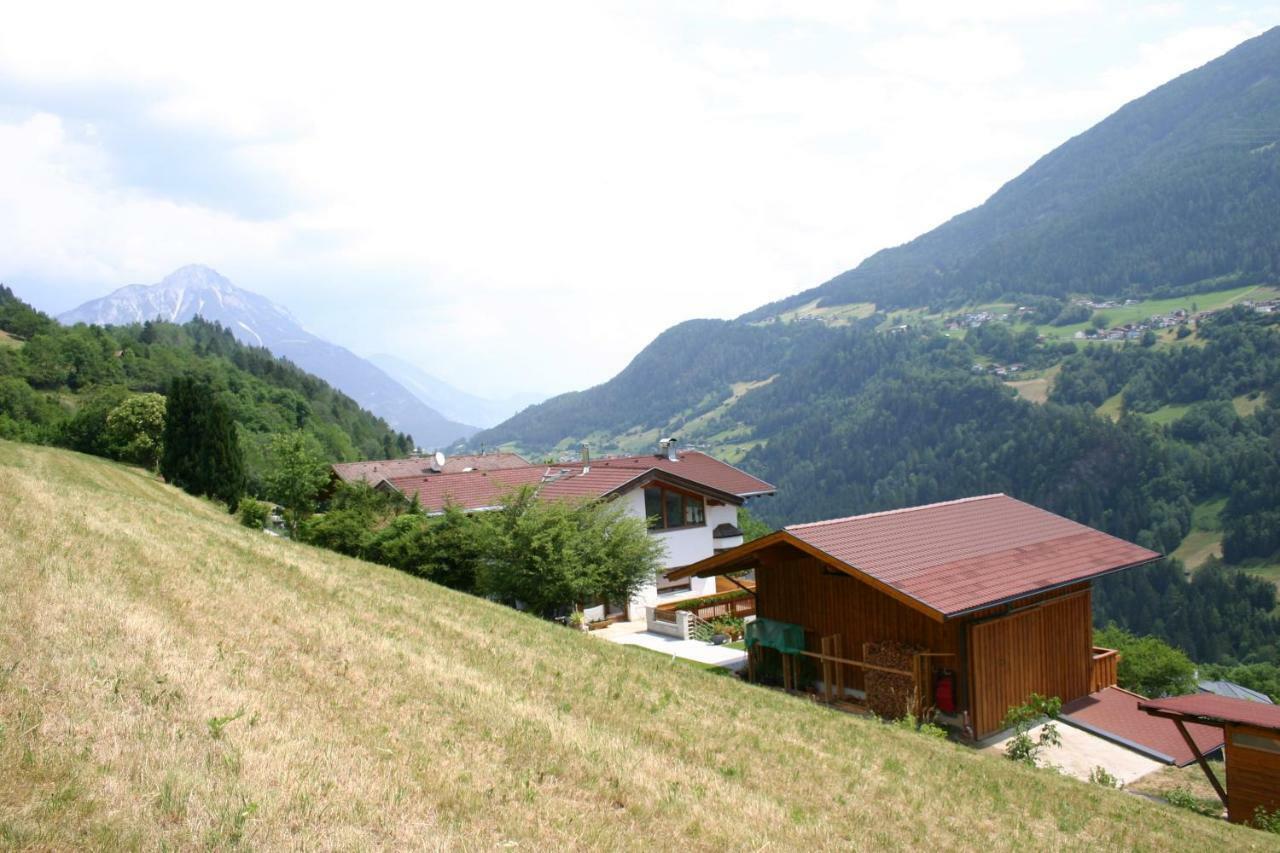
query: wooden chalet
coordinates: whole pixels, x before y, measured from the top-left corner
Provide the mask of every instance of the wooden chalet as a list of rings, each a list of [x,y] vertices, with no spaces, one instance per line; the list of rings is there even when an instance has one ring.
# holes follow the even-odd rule
[[[805,656],[821,664],[821,690],[828,698],[863,697],[868,677],[885,672],[914,678],[918,711],[933,705],[940,672],[945,677],[953,721],[978,740],[998,731],[1009,707],[1023,704],[1032,692],[1069,701],[1115,683],[1116,652],[1092,647],[1091,580],[1151,562],[1161,555],[1003,495],[991,495],[912,508],[793,526],[673,572],[672,577],[707,577],[754,569],[757,618],[792,627],[791,667],[783,654],[784,684],[796,686],[797,661]],[[868,660],[868,649],[896,643],[913,649],[914,665],[887,668]]]
[[[1265,703],[1202,693],[1141,702],[1139,708],[1154,717],[1172,720],[1227,810],[1229,821],[1240,823],[1253,822],[1259,810],[1269,814],[1280,812],[1280,707]],[[1223,730],[1226,776],[1225,790],[1207,764],[1205,756],[1187,729],[1196,725],[1215,727]]]

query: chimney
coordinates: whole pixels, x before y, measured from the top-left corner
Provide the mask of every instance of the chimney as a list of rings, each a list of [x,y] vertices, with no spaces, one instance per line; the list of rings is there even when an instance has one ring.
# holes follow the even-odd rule
[[[677,452],[677,439],[673,436],[660,440],[659,444],[660,450],[659,456],[665,456],[669,461],[678,462],[679,460]]]
[[[581,451],[582,473],[585,474],[590,471],[590,453],[589,444],[585,442],[580,445]]]

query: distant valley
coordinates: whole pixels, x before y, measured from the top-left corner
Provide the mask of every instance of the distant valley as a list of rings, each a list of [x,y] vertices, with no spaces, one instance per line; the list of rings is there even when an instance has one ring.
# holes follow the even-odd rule
[[[494,426],[529,406],[545,400],[550,395],[534,392],[527,392],[499,399],[488,399],[464,391],[428,373],[410,362],[391,354],[373,354],[367,359],[382,369],[426,404],[451,420],[486,428]]]
[[[774,526],[1002,491],[1186,561],[1099,585],[1095,617],[1165,637],[1202,660],[1273,660],[1280,650],[1274,595],[1251,609],[1230,586],[1280,581],[1280,240],[1280,28],[1275,28],[1140,98],[1045,156],[982,204],[903,246],[884,250],[829,282],[729,320],[689,320],[663,332],[614,378],[596,387],[552,398],[472,437],[471,444],[568,457],[585,441],[596,451],[646,452],[666,435],[719,456],[780,487],[752,510]]]

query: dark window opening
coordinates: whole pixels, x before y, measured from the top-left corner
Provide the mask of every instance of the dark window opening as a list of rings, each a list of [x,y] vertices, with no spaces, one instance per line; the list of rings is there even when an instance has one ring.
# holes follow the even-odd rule
[[[667,487],[654,485],[644,488],[645,510],[650,529],[669,529],[705,525],[705,505],[702,497],[683,492]]]

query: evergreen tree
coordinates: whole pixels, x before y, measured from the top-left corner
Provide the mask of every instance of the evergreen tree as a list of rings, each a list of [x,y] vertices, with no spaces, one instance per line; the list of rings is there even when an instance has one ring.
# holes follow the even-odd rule
[[[244,460],[229,409],[207,382],[189,376],[175,378],[169,389],[161,465],[161,472],[169,482],[193,494],[212,497],[226,503],[234,511],[244,490],[245,482]]]

